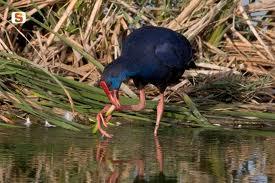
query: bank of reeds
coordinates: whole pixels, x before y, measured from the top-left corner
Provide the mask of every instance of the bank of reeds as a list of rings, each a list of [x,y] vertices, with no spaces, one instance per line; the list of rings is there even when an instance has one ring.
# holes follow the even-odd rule
[[[253,3],[242,7],[241,1],[225,0],[215,1],[211,0],[169,1],[160,2],[142,1],[123,1],[119,0],[107,1],[100,0],[92,1],[61,1],[55,0],[11,1],[7,2],[0,0],[0,54],[0,103],[1,107],[0,120],[9,124],[15,124],[15,116],[25,118],[25,114],[32,115],[68,129],[76,130],[87,127],[80,124],[89,124],[94,121],[95,114],[108,102],[101,90],[94,86],[100,77],[103,66],[110,62],[120,54],[121,43],[124,37],[134,29],[146,25],[151,25],[167,27],[184,34],[192,43],[196,52],[197,69],[186,72],[185,78],[179,84],[168,89],[166,93],[167,101],[171,101],[175,104],[168,104],[163,122],[172,121],[192,126],[198,126],[205,125],[200,122],[205,120],[194,108],[194,104],[190,103],[186,108],[181,104],[184,98],[188,101],[182,91],[191,93],[200,111],[205,115],[209,115],[244,117],[247,121],[248,117],[274,120],[274,116],[269,113],[274,107],[275,92],[274,85],[274,68],[275,64],[274,55],[274,9],[269,0]],[[123,112],[114,115],[151,122],[156,117],[148,112],[139,113]],[[11,12],[20,10],[27,12],[29,19],[24,25],[15,25],[10,22]],[[240,106],[218,108],[215,104],[221,102],[239,102],[247,104],[255,104],[266,103],[261,107],[247,108],[242,112]],[[123,86],[123,103],[136,103],[134,89],[130,83]],[[61,116],[71,110],[77,122],[68,122]],[[157,92],[150,87],[146,87],[150,98],[156,98]],[[148,101],[148,111],[155,109],[155,101]],[[193,86],[186,89],[186,84],[191,82]],[[16,116],[10,111],[18,110]],[[206,111],[204,105],[211,105]],[[246,113],[256,110],[260,113]],[[227,112],[212,112],[226,110]],[[262,110],[267,108],[271,110]]]

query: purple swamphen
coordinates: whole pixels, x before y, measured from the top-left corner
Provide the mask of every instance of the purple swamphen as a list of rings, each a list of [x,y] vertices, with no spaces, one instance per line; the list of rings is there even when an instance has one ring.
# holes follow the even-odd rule
[[[120,111],[125,110],[138,111],[145,108],[145,95],[144,88],[148,83],[152,84],[158,88],[161,94],[157,107],[157,116],[154,134],[156,137],[164,107],[164,92],[167,86],[178,82],[185,70],[195,65],[192,59],[193,56],[191,44],[183,35],[169,29],[161,27],[146,26],[135,30],[127,36],[124,42],[123,41],[121,56],[108,65],[104,70],[101,78],[100,85],[108,97],[112,105],[107,105],[97,114],[97,122],[98,128],[101,134],[107,137],[111,137],[112,136],[102,129],[101,124],[103,124],[106,128],[108,122],[111,118],[111,113],[115,110]],[[140,95],[139,96],[140,102],[135,105],[121,105],[119,101],[118,91],[122,82],[127,80],[132,78],[134,83],[139,90]],[[104,119],[103,113],[106,113],[106,119]]]

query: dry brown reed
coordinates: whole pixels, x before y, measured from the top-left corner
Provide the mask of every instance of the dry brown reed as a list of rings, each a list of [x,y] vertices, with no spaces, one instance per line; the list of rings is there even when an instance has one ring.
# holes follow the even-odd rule
[[[75,48],[67,44],[53,33],[61,34],[72,43],[82,49],[101,64],[106,65],[120,55],[121,43],[124,37],[134,29],[146,25],[150,25],[166,27],[177,31],[189,38],[196,51],[196,60],[198,68],[185,73],[185,77],[189,79],[197,88],[202,88],[201,84],[213,82],[212,78],[216,75],[222,79],[219,75],[227,76],[229,72],[233,73],[234,81],[238,82],[235,76],[240,75],[246,79],[245,83],[253,82],[262,79],[263,85],[255,84],[254,91],[245,90],[241,91],[249,93],[250,99],[245,98],[245,102],[253,103],[257,97],[257,103],[264,102],[274,103],[275,87],[274,81],[275,75],[275,41],[274,16],[275,10],[272,0],[265,0],[248,4],[244,6],[240,0],[207,0],[201,1],[195,0],[175,1],[168,3],[158,1],[154,4],[149,1],[95,0],[97,1],[87,0],[82,1],[38,0],[27,1],[10,0],[6,3],[0,0],[0,51],[17,54],[48,70],[53,73],[81,82],[85,82],[94,86],[100,77],[100,69],[92,63]],[[53,31],[47,30],[29,19],[25,24],[14,25],[10,21],[11,12],[19,10],[26,12],[30,16],[38,20],[48,27]],[[167,91],[167,96],[179,98],[176,93],[184,89],[185,83],[191,83],[185,80]],[[133,88],[129,89],[125,84],[122,88],[125,95],[134,97]],[[148,87],[150,98],[155,98],[157,92]],[[205,78],[204,82],[197,82],[201,76]],[[260,100],[264,92],[265,100]],[[225,85],[224,90],[229,88]],[[255,95],[250,95],[252,91]],[[3,115],[0,115],[3,121]]]
[[[226,0],[216,1],[199,1],[195,0],[187,1],[174,5],[161,3],[152,5],[148,3],[141,5],[134,2],[117,0],[111,1],[83,1],[79,4],[75,1],[45,1],[36,0],[32,1],[9,1],[9,6],[3,6],[0,8],[1,16],[1,33],[0,46],[1,50],[9,51],[13,51],[56,72],[61,72],[66,75],[71,76],[90,83],[94,83],[100,75],[92,64],[86,62],[79,53],[71,48],[66,46],[57,38],[54,39],[54,34],[48,32],[36,26],[29,21],[23,26],[19,25],[15,26],[11,24],[9,20],[12,7],[18,8],[37,18],[40,16],[40,20],[51,27],[54,32],[62,33],[81,47],[99,61],[104,64],[109,63],[120,54],[120,49],[121,37],[130,33],[132,28],[141,27],[143,24],[167,27],[183,33],[191,40],[195,38],[194,45],[201,48],[199,51],[200,60],[210,62],[215,65],[259,75],[268,74],[274,77],[270,72],[274,67],[274,33],[273,29],[274,21],[273,17],[268,15],[274,13],[273,5],[268,0],[250,4],[243,7],[239,1]],[[257,21],[253,20],[250,14],[256,11],[268,11],[259,17],[262,21]],[[170,10],[175,7],[181,10],[176,13]],[[213,38],[221,37],[216,42],[212,42]],[[209,69],[204,67],[200,63],[200,69]],[[26,42],[23,45],[17,42]]]

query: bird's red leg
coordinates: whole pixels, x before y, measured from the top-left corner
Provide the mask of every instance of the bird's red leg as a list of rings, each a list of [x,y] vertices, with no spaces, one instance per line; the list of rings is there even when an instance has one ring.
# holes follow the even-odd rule
[[[104,113],[112,106],[110,105],[106,105],[97,115],[97,123],[98,129],[102,135],[107,137],[110,138],[113,136],[109,134],[104,130],[103,130],[101,126],[101,121],[102,123],[106,128],[107,126],[107,124],[110,119],[111,119],[111,115],[106,118],[106,120],[104,119],[103,114]]]
[[[100,115],[101,120],[105,128],[106,127],[108,126],[108,123],[112,117],[112,115],[107,116],[105,121],[105,119],[104,119],[103,115]]]
[[[101,124],[102,123],[106,128],[107,126],[107,125],[112,116],[111,115],[114,110],[121,111],[119,110],[123,110],[138,111],[144,109],[146,104],[145,95],[144,89],[141,89],[139,98],[140,100],[138,104],[134,105],[120,105],[119,100],[118,90],[110,92],[105,82],[101,82],[102,87],[107,95],[112,104],[113,105],[106,105],[97,115],[97,122],[98,128],[101,134],[107,137],[111,138],[112,136],[102,129]],[[103,115],[105,112],[107,116],[105,120]],[[114,108],[111,107],[115,106],[114,107]]]
[[[138,104],[134,105],[121,105],[119,109],[117,110],[122,110],[135,111],[139,111],[145,108],[146,102],[145,97],[145,93],[144,89],[142,89],[138,92],[140,93],[139,97],[139,101],[140,100]]]
[[[97,117],[97,121],[98,129],[102,135],[108,137],[108,138],[112,138],[112,135],[108,134],[106,131],[101,128],[101,123],[102,113],[98,113]]]
[[[108,122],[111,120],[112,116],[112,115],[107,116],[106,119],[104,119],[103,114],[104,113],[106,113],[111,107],[111,105],[107,105],[98,113],[101,113],[100,118],[104,126],[107,127],[108,126]]]
[[[108,125],[108,124],[112,117],[112,115],[110,115],[105,118],[107,119],[103,121],[103,124],[106,128]]]
[[[157,136],[158,129],[159,127],[160,121],[162,117],[164,109],[164,94],[162,93],[161,92],[160,97],[157,107],[157,118],[155,127],[154,131],[154,135]]]
[[[100,112],[106,112],[107,117],[106,120],[107,121],[109,121],[111,119],[111,115],[114,110],[119,111],[125,110],[132,111],[139,111],[145,108],[146,102],[145,97],[145,93],[144,89],[142,89],[138,92],[140,92],[139,99],[139,103],[134,105],[120,105],[119,100],[119,94],[118,96],[117,92],[113,92],[114,100],[115,98],[116,102],[117,100],[119,105],[115,105],[113,103],[111,107],[110,104],[107,109],[106,107]],[[105,124],[105,120],[103,119],[102,118],[103,124]],[[114,106],[114,109],[113,107]]]

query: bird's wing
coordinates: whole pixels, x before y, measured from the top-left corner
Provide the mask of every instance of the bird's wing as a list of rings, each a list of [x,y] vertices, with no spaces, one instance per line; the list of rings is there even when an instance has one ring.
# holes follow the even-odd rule
[[[155,47],[155,54],[159,61],[163,64],[169,67],[183,67],[184,64],[181,62],[183,62],[181,54],[181,50],[177,49],[173,44],[169,43],[162,43],[164,44],[160,44]]]

